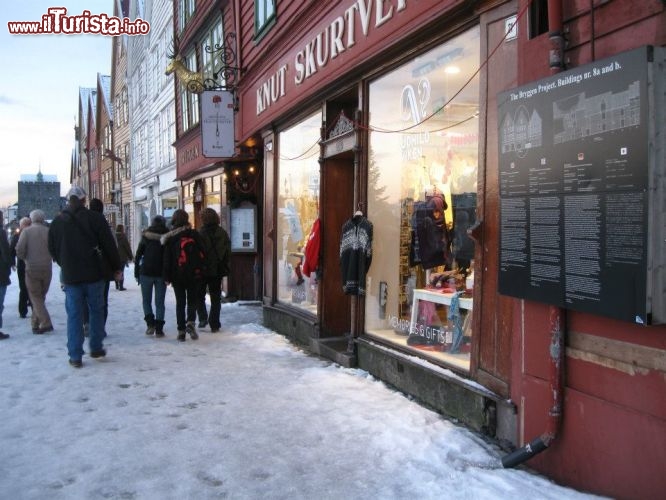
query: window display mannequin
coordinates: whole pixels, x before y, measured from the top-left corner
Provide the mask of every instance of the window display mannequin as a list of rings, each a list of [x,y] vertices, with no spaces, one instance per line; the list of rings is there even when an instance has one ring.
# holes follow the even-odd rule
[[[442,194],[435,194],[426,203],[418,202],[414,204],[414,212],[412,224],[412,251],[413,263],[419,263],[426,270],[444,265],[446,269],[451,269],[451,248],[449,231],[446,223],[445,212],[448,206]]]

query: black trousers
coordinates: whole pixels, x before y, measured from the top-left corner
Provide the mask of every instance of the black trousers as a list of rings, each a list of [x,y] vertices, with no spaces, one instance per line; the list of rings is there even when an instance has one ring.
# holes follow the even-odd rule
[[[221,288],[222,278],[214,277],[206,277],[202,282],[199,291],[197,312],[200,321],[207,321],[211,328],[218,329],[221,327],[220,317],[221,307]],[[210,294],[210,312],[208,313],[206,309],[206,293]]]
[[[30,305],[28,292],[25,281],[25,264],[20,260],[18,261],[16,270],[18,278],[19,286],[18,311],[21,317],[26,317],[28,312],[28,306]]]
[[[182,331],[185,330],[187,322],[195,322],[198,302],[198,291],[200,284],[196,282],[192,284],[172,283],[176,300],[176,318],[178,331]]]

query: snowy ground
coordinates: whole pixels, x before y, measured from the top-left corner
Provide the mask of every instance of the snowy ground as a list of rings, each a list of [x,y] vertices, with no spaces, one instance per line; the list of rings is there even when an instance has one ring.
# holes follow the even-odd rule
[[[67,364],[64,295],[54,280],[47,301],[56,331],[45,335],[32,335],[29,320],[17,317],[18,282],[14,274],[6,296],[2,330],[12,338],[0,342],[0,499],[216,499],[567,499],[594,498],[557,485],[525,470],[503,470],[498,465],[502,452],[465,429],[455,425],[392,390],[360,369],[345,369],[302,352],[279,335],[261,326],[261,309],[258,305],[224,304],[221,334],[202,330],[199,341],[176,342],[173,289],[167,291],[166,339],[145,336],[140,291],[134,280],[128,279],[125,293],[111,289],[106,359],[93,360],[84,355],[84,368],[74,369]]]

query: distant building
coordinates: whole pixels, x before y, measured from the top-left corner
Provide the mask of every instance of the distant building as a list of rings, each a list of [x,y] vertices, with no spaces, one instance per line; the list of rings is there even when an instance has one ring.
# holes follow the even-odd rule
[[[62,203],[60,193],[60,183],[55,175],[43,175],[40,170],[36,175],[28,174],[21,175],[18,185],[18,206],[17,217],[27,216],[31,211],[38,208],[44,211],[47,220],[51,220],[58,214],[62,207]]]
[[[4,215],[4,220],[6,224],[11,222],[17,219],[18,207],[18,203],[17,205],[16,203],[12,205],[7,207],[5,212]]]

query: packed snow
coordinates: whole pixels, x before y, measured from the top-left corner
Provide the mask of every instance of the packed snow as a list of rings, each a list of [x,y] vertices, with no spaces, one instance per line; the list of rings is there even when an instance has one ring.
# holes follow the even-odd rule
[[[18,281],[14,273],[4,304],[2,331],[12,336],[0,342],[0,497],[8,499],[217,499],[558,499],[596,498],[556,484],[523,468],[504,470],[498,463],[504,452],[468,430],[423,407],[360,369],[346,369],[304,352],[261,324],[261,306],[253,303],[223,304],[221,333],[200,329],[200,340],[177,343],[175,336],[175,300],[171,287],[167,292],[166,338],[146,337],[139,288],[127,268],[126,291],[110,290],[106,359],[85,358],[81,370],[68,365],[64,295],[57,282],[58,268],[54,266],[54,278],[46,301],[56,330],[43,335],[32,334],[29,319],[20,319],[17,311]]]

